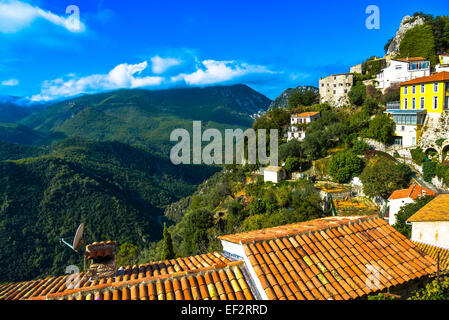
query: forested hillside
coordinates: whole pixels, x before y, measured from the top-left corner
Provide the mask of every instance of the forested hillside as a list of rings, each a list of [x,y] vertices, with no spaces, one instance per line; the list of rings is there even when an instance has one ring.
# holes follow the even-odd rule
[[[168,161],[147,151],[116,142],[94,142],[79,138],[72,138],[60,142],[46,149],[39,149],[4,143],[0,144],[0,154],[3,160],[17,158],[17,154],[21,154],[24,159],[0,161],[0,168],[0,259],[1,281],[15,281],[34,278],[45,273],[62,274],[67,265],[82,263],[82,256],[65,247],[60,247],[58,241],[61,236],[71,240],[78,224],[82,221],[86,224],[86,237],[88,242],[112,239],[122,243],[127,241],[139,245],[160,239],[162,229],[158,219],[165,206],[193,192],[196,185],[217,170],[213,168],[174,166]]]

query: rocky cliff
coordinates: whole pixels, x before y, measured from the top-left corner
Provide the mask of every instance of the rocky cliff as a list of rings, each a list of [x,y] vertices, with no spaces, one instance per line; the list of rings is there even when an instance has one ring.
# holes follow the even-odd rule
[[[297,91],[301,91],[312,90],[318,93],[318,88],[311,86],[299,86],[295,88],[290,88],[286,89],[283,93],[272,102],[269,108],[271,111],[271,109],[282,108],[286,109],[288,106],[288,102],[290,97],[293,92]]]
[[[396,35],[391,42],[388,48],[387,55],[394,56],[398,55],[399,53],[400,46],[401,42],[405,35],[407,31],[419,25],[423,25],[425,23],[425,19],[423,17],[419,16],[414,17],[410,16],[405,16],[402,20],[401,24],[398,31],[397,31]]]

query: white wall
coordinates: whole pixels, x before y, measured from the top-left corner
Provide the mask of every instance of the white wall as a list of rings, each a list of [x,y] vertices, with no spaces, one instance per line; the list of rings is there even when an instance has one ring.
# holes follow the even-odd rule
[[[396,126],[396,130],[395,132],[396,136],[401,136],[403,139],[403,147],[407,147],[416,146],[418,141],[417,137],[417,133],[416,130],[417,126],[411,125],[403,125],[397,124]]]
[[[430,68],[421,70],[408,70],[408,62],[397,61],[392,59],[389,66],[382,70],[376,77],[378,84],[377,88],[381,89],[385,89],[391,86],[396,83],[400,83],[417,78],[426,76],[430,76]]]
[[[413,200],[409,198],[404,198],[402,199],[394,199],[389,201],[390,210],[389,217],[389,223],[390,225],[394,225],[396,222],[396,216],[397,214],[404,205],[405,207],[405,205],[413,202]]]
[[[265,171],[264,172],[264,180],[265,182],[269,182],[278,183],[279,181],[278,177],[278,173],[277,172]]]
[[[411,241],[423,242],[427,244],[434,245],[442,247],[449,248],[449,221],[439,221],[435,222],[412,222],[412,234]]]

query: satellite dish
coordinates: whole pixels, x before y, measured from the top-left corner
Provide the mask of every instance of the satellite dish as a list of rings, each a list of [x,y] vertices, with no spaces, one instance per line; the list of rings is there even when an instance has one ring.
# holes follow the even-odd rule
[[[84,225],[85,224],[81,223],[78,228],[75,235],[73,242],[73,249],[74,251],[78,251],[79,247],[80,247],[80,243],[83,238],[84,230]]]
[[[84,225],[85,224],[81,223],[78,228],[75,235],[73,242],[73,244],[71,245],[62,238],[60,238],[60,245],[62,245],[64,244],[71,248],[73,250],[77,252],[80,246],[80,243],[83,238],[84,229]]]

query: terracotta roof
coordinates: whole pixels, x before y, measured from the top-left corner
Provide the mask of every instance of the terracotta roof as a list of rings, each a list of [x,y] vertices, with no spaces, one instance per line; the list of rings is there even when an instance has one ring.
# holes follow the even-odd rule
[[[95,259],[113,257],[114,255],[115,247],[116,243],[112,241],[102,241],[100,242],[95,242],[86,246],[85,255],[87,259]]]
[[[398,190],[393,192],[389,198],[389,200],[393,200],[400,199],[409,198],[414,200],[418,198],[426,195],[431,196],[435,196],[436,194],[437,193],[425,187],[416,184],[412,184],[408,189]]]
[[[437,221],[449,221],[449,194],[441,194],[434,199],[408,219],[407,221],[412,222]]]
[[[414,57],[410,58],[403,58],[391,59],[393,60],[405,62],[409,62],[422,61],[427,61],[427,59],[422,57]]]
[[[409,240],[390,226],[386,221],[375,216],[368,217],[336,218],[327,218],[276,228],[268,229],[240,235],[226,236],[221,238],[235,242],[242,241],[245,252],[269,300],[297,299],[302,300],[344,300],[355,299],[377,291],[405,283],[410,280],[430,275],[436,272],[436,262],[420,250]]]
[[[449,270],[449,248],[444,248],[419,242],[413,241],[414,244],[426,254],[432,258],[433,260],[437,261],[438,257],[438,253],[439,253],[440,263],[440,270],[444,271]]]
[[[124,275],[111,277],[107,277],[90,282],[86,274],[80,272],[80,289],[97,285],[103,285],[107,284],[109,286],[113,284],[147,278],[156,279],[166,277],[170,275],[185,272],[197,272],[209,268],[221,268],[230,264],[231,261],[219,253],[211,253],[184,258],[180,258],[166,261],[154,262],[137,266],[127,266],[124,270]],[[0,287],[0,300],[13,300],[34,298],[47,296],[48,294],[63,293],[67,291],[66,280],[69,275],[55,277],[48,277],[44,279],[15,283]]]
[[[253,300],[254,298],[241,270],[243,263],[241,260],[207,268],[200,269],[193,273],[188,271],[171,274],[159,277],[151,277],[140,279],[124,281],[111,284],[103,284],[51,294],[35,298],[32,300],[147,300]]]
[[[320,112],[306,112],[299,114],[294,114],[290,116],[293,118],[309,118],[314,116],[318,114],[320,114]]]
[[[437,73],[430,76],[423,77],[408,81],[400,84],[402,86],[407,85],[424,83],[433,82],[449,81],[449,72],[445,71],[442,72],[438,73]]]

